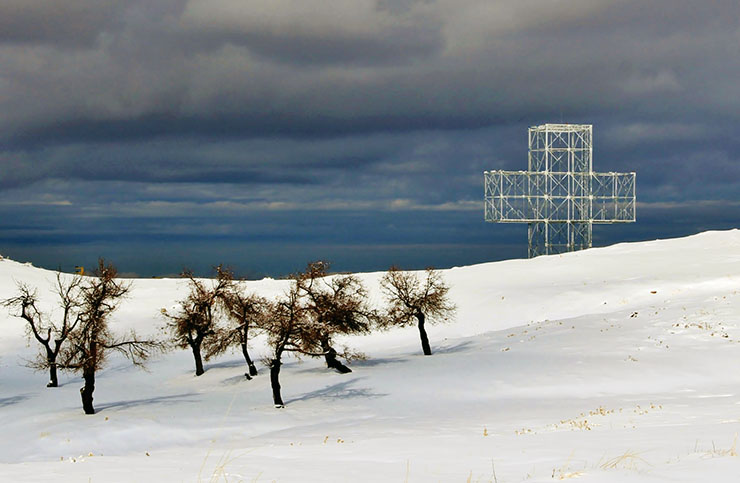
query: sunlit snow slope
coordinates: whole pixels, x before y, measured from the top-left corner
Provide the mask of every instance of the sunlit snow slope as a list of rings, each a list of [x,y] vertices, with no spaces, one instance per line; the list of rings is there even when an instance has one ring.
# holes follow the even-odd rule
[[[4,311],[0,313],[0,481],[410,481],[548,481],[573,478],[602,482],[683,481],[740,481],[740,460],[736,441],[740,426],[740,230],[705,233],[681,239],[625,244],[564,255],[500,262],[443,271],[458,312],[454,323],[429,327],[434,356],[423,357],[414,327],[342,341],[366,353],[369,359],[352,363],[353,374],[328,373],[319,360],[289,361],[281,372],[286,409],[274,409],[265,369],[252,381],[244,380],[244,363],[236,352],[207,363],[205,376],[194,377],[192,355],[183,350],[152,361],[145,373],[116,358],[99,375],[95,391],[96,416],[83,415],[79,398],[80,379],[63,374],[60,388],[46,389],[46,376],[22,366],[37,351],[35,341],[27,346],[22,323]],[[115,329],[157,334],[163,321],[159,312],[186,294],[181,280],[134,280],[134,290],[110,323]],[[55,273],[6,260],[0,261],[0,299],[14,295],[16,280],[37,286],[49,310],[56,303],[49,289]],[[288,287],[285,281],[265,280],[246,284],[264,296],[274,296]],[[382,304],[377,274],[361,274],[376,304]],[[258,338],[253,348],[256,356],[267,353]]]

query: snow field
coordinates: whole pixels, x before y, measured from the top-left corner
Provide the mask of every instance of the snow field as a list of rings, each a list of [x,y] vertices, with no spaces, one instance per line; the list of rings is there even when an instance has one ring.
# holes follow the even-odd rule
[[[682,239],[626,244],[557,256],[483,264],[443,271],[458,311],[455,323],[428,327],[434,356],[421,357],[417,330],[409,328],[342,340],[369,357],[352,363],[352,375],[329,373],[318,359],[288,360],[281,373],[286,409],[273,409],[266,367],[253,381],[244,380],[245,363],[236,352],[209,362],[203,377],[195,378],[190,351],[173,352],[151,362],[146,373],[115,357],[99,375],[95,391],[96,416],[84,416],[80,406],[78,377],[62,374],[59,389],[45,389],[45,373],[34,373],[20,364],[36,352],[35,341],[28,348],[21,321],[0,313],[0,419],[5,435],[0,446],[0,480],[9,481],[480,481],[504,482],[570,480],[604,482],[683,481],[739,481],[740,465],[735,442],[740,428],[740,307],[740,231],[706,233]],[[155,334],[164,322],[158,312],[185,295],[186,284],[178,279],[135,280],[133,291],[115,315],[110,327]],[[54,273],[3,259],[0,263],[0,298],[13,295],[16,279],[37,286],[49,308],[55,303],[48,289]],[[275,296],[287,287],[286,281],[265,280],[246,284],[264,296]],[[360,274],[376,303],[383,303],[377,287],[381,273]],[[252,348],[256,356],[266,352],[259,337]]]

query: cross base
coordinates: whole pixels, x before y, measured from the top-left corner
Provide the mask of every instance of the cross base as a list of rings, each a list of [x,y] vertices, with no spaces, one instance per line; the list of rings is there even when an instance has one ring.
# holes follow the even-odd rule
[[[531,258],[541,255],[559,254],[582,249],[591,248],[592,244],[592,223],[588,222],[557,222],[543,221],[528,223],[528,256]]]

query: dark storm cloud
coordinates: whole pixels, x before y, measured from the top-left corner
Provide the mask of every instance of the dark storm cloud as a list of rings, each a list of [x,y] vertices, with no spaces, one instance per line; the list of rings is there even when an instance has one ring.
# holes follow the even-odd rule
[[[57,50],[53,42],[35,47],[3,48],[4,80],[14,91],[6,125],[20,134],[41,127],[36,137],[97,137],[220,134],[241,136],[342,134],[347,132],[477,127],[540,115],[588,115],[617,107],[635,109],[640,116],[662,116],[700,109],[717,114],[739,102],[723,95],[735,91],[731,76],[739,68],[728,60],[738,55],[736,2],[713,2],[712,8],[694,8],[695,2],[659,2],[660,8],[639,2],[427,2],[408,2],[404,12],[393,12],[369,1],[334,4],[315,1],[247,1],[221,0],[217,2],[171,2],[169,8],[156,11],[145,2],[131,2],[117,20],[121,25],[104,35],[92,49],[70,52]],[[27,93],[26,102],[16,104],[12,100]]]
[[[98,39],[99,35],[115,25],[127,4],[127,0],[57,0],[53,1],[39,0],[4,0],[0,5],[0,43],[47,44],[68,47],[81,47],[90,46]]]
[[[212,2],[189,2],[181,15],[179,23],[184,35],[197,35],[202,46],[210,44],[212,48],[228,43],[244,46],[258,55],[282,62],[300,64],[363,64],[368,65],[403,62],[419,57],[426,57],[439,51],[443,45],[442,22],[426,7],[425,2],[399,2],[393,6],[385,2],[360,2],[333,3],[309,1],[301,2],[277,2],[216,0]]]
[[[0,4],[0,200],[5,244],[51,241],[68,246],[86,239],[112,248],[117,243],[192,239],[201,249],[210,237],[228,243],[249,239],[255,243],[310,244],[329,247],[383,245],[437,244],[439,254],[455,243],[480,246],[484,239],[509,248],[520,229],[482,224],[482,170],[527,168],[526,127],[548,121],[594,123],[594,170],[638,172],[638,225],[602,229],[599,240],[638,239],[736,225],[740,174],[740,88],[740,17],[736,0],[609,1],[361,0],[340,3],[317,0],[197,0],[61,1],[11,0]]]

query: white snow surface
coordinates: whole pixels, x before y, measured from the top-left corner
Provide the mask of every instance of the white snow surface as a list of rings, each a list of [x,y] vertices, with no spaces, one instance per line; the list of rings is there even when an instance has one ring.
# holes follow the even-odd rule
[[[508,482],[576,479],[592,482],[740,482],[737,439],[740,428],[740,230],[730,230],[676,239],[624,244],[561,255],[483,264],[442,271],[458,310],[455,321],[428,327],[434,355],[422,356],[417,329],[410,327],[340,341],[367,354],[367,360],[352,362],[353,372],[344,376],[327,370],[319,359],[287,360],[281,375],[286,409],[273,408],[268,371],[260,364],[260,375],[247,382],[242,356],[235,352],[206,363],[206,374],[196,378],[190,351],[171,352],[150,362],[146,372],[115,356],[98,375],[95,393],[96,415],[86,416],[80,407],[80,376],[62,373],[59,388],[45,388],[46,374],[24,367],[39,345],[26,339],[22,320],[0,312],[0,480],[73,482],[180,481],[311,482],[391,481],[404,482],[453,481]],[[184,281],[175,279],[136,279],[130,296],[112,318],[111,327],[120,333],[132,328],[143,334],[157,334],[164,322],[159,309],[172,307],[188,290]],[[0,263],[0,299],[14,295],[16,280],[35,285],[49,311],[54,307],[53,272],[4,259]],[[245,283],[253,291],[269,297],[282,293],[289,282],[268,279]],[[376,305],[384,303],[378,285],[382,273],[360,274]],[[251,349],[256,359],[268,353],[259,337]]]

